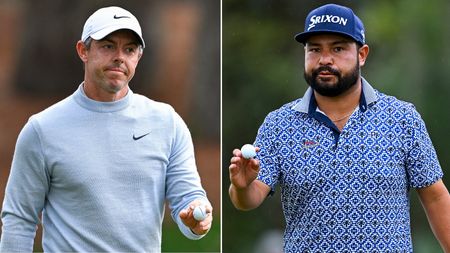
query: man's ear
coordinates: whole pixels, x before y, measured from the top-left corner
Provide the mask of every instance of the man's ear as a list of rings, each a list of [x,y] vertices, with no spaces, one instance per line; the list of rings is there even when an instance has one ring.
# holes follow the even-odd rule
[[[80,58],[83,62],[87,62],[87,58],[88,50],[86,46],[83,41],[79,40],[76,45],[76,49],[78,54]]]
[[[364,65],[369,53],[369,46],[366,44],[364,45],[359,49],[358,53],[358,57],[360,66],[364,66]]]

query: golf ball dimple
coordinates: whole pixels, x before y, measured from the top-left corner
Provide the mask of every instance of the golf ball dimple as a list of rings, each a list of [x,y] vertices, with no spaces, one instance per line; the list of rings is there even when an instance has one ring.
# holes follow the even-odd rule
[[[246,144],[241,147],[242,156],[247,159],[254,158],[256,155],[255,147],[253,145],[249,144]]]
[[[199,221],[203,221],[205,219],[207,215],[205,207],[201,206],[198,206],[194,208],[193,215],[195,220]]]

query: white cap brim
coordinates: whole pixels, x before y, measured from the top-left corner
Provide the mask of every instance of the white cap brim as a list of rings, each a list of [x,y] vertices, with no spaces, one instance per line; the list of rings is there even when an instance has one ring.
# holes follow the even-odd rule
[[[121,25],[118,25],[114,26],[110,26],[93,33],[86,37],[90,37],[96,40],[100,40],[104,38],[108,35],[116,31],[124,29],[130,30],[134,32],[139,39],[142,46],[145,48],[145,43],[142,37],[136,30],[131,27],[129,27]]]

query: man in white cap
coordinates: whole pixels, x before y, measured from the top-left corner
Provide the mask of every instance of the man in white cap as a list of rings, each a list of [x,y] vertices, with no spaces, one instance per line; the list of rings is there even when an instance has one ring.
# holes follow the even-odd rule
[[[42,214],[43,236],[43,250],[50,252],[161,252],[161,227],[164,214],[164,202],[168,201],[172,216],[183,234],[190,239],[200,239],[210,230],[212,219],[212,208],[202,187],[195,163],[192,140],[187,126],[171,106],[148,99],[131,91],[129,85],[145,46],[139,21],[129,12],[119,7],[106,7],[98,10],[87,19],[76,49],[85,69],[84,80],[72,95],[30,118],[18,137],[11,170],[7,185],[1,216],[3,225],[0,246],[0,252],[32,252],[36,228]],[[193,209],[200,205],[205,207],[207,215],[203,222],[193,218]]]

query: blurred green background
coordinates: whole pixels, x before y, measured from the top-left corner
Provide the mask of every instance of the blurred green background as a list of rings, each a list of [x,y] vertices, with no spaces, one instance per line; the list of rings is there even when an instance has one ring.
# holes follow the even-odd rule
[[[183,236],[179,230],[177,225],[173,223],[166,222],[163,227],[162,252],[220,252],[220,221],[219,217],[216,216],[211,229],[205,237],[197,241],[190,240]]]
[[[223,185],[223,252],[232,253],[269,252],[268,246],[261,246],[271,240],[278,241],[285,226],[279,198],[279,193],[265,201],[259,208],[248,212],[235,211],[228,197],[229,178],[228,167],[232,150],[253,142],[258,128],[267,114],[285,103],[302,96],[307,87],[303,77],[303,46],[292,39],[296,33],[303,31],[305,17],[311,9],[331,1],[249,0],[251,1],[223,0],[222,46],[223,77],[222,84],[223,135],[222,139]],[[450,62],[450,31],[447,20],[450,15],[450,1],[446,0],[378,0],[374,1],[335,1],[333,2],[351,7],[363,21],[366,29],[366,40],[370,47],[370,53],[362,72],[363,76],[377,89],[383,92],[414,103],[424,119],[436,149],[445,174],[444,181],[450,187],[450,178],[447,173],[450,160],[450,124],[450,114],[448,110],[450,103],[450,83],[448,77]],[[442,252],[430,229],[415,190],[411,190],[411,215],[414,250],[419,253]],[[275,247],[271,252],[277,252]]]

